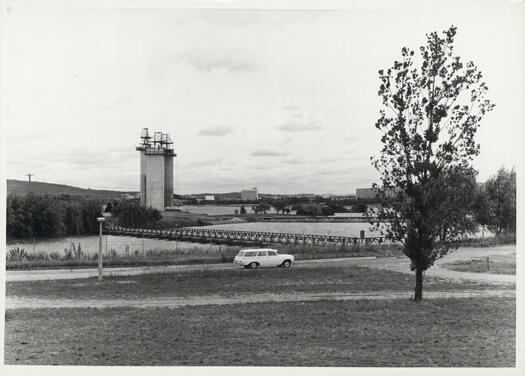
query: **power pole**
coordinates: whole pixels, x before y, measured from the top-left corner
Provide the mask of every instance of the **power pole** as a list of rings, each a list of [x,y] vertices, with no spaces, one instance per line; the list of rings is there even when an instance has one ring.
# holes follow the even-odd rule
[[[31,177],[35,175],[31,173],[29,173],[24,176],[28,176],[29,181],[28,188],[28,193],[30,193]]]

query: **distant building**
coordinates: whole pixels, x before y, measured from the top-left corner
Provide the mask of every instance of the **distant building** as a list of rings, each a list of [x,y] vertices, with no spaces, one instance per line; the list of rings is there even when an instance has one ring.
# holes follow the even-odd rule
[[[173,203],[172,201],[173,207],[182,207],[184,203],[184,201],[180,199],[173,199]]]
[[[253,189],[242,190],[241,193],[241,200],[246,201],[254,201],[258,200],[258,195],[257,188],[251,188]]]
[[[126,200],[136,200],[140,199],[140,193],[136,194],[134,194],[124,193],[122,196],[123,199]]]
[[[395,190],[391,188],[385,188],[387,189],[381,188],[376,187],[374,188],[360,188],[356,189],[356,193],[355,197],[358,199],[374,199],[378,197],[381,192],[384,192],[385,197],[387,198],[391,198],[395,196]]]
[[[377,188],[359,188],[357,189],[356,190],[356,197],[359,199],[375,199],[378,195],[381,189]]]
[[[204,198],[204,200],[209,201],[214,201],[215,199],[214,195],[205,195]]]

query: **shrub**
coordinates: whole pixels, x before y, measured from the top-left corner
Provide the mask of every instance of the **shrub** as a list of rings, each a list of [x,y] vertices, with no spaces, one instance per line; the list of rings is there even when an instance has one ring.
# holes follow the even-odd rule
[[[50,260],[56,261],[61,259],[62,255],[61,257],[60,253],[56,252],[51,252],[48,256]]]
[[[24,248],[15,247],[15,248],[10,249],[7,255],[7,261],[22,261],[26,259],[27,259],[28,254],[25,250]]]

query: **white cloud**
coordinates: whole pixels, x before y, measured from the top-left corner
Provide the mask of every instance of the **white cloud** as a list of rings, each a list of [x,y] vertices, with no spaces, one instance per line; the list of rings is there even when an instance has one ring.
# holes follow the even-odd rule
[[[176,55],[175,60],[180,63],[184,63],[199,71],[208,73],[214,70],[225,70],[229,72],[242,72],[253,71],[259,69],[254,56],[249,50],[237,49],[235,50],[223,50],[219,51],[199,50],[187,50]]]
[[[199,131],[198,134],[202,136],[211,136],[220,137],[228,135],[233,133],[234,131],[234,127],[228,126],[215,126],[217,127],[212,127],[204,129]]]
[[[294,118],[288,121],[277,127],[278,130],[289,132],[299,132],[314,131],[323,129],[318,120],[311,120],[304,122],[299,121],[299,120]]]
[[[211,166],[219,164],[223,161],[222,160],[221,158],[216,158],[212,159],[209,159],[197,161],[194,161],[187,164],[188,167],[198,167]]]
[[[251,156],[260,157],[271,157],[284,156],[288,154],[284,151],[279,149],[267,148],[260,148],[256,149],[250,153]]]

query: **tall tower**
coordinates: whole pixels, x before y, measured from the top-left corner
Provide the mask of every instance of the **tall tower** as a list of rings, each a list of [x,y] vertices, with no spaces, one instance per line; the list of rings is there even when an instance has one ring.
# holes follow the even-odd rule
[[[160,132],[154,132],[153,138],[149,134],[148,128],[143,128],[142,132],[140,145],[136,147],[136,151],[140,151],[140,177],[141,205],[154,208],[163,211],[168,207],[172,206],[173,202],[173,159],[176,155],[171,147],[173,143],[168,134]]]

